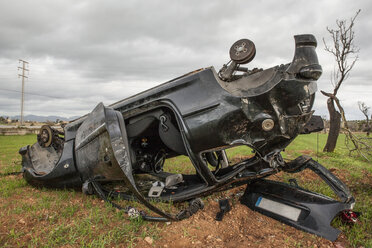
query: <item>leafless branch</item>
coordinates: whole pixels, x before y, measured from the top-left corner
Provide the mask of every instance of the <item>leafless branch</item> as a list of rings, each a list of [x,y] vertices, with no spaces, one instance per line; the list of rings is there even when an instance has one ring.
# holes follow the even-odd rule
[[[353,151],[357,151],[359,155],[368,161],[370,161],[371,153],[371,146],[367,143],[362,141],[362,140],[352,133],[349,127],[346,119],[344,110],[340,103],[339,99],[335,96],[330,97],[334,100],[340,112],[342,120],[344,124],[343,131],[344,129],[347,138],[346,140],[350,139],[354,146],[353,148],[349,148],[350,153]]]
[[[353,135],[347,125],[344,111],[337,97],[337,94],[343,82],[347,79],[350,72],[358,59],[359,48],[354,44],[355,34],[353,29],[355,21],[361,10],[358,10],[354,16],[349,21],[343,20],[336,20],[336,29],[326,27],[331,39],[331,45],[327,44],[326,40],[323,37],[323,41],[326,51],[333,55],[336,63],[334,69],[331,80],[331,82],[334,88],[332,93],[321,91],[322,94],[328,97],[327,104],[330,115],[330,122],[331,120],[330,130],[326,144],[324,148],[325,151],[332,152],[335,148],[340,128],[340,115],[345,125],[346,132],[351,141],[360,155],[366,158],[359,148],[360,146],[358,142]],[[334,106],[335,102],[339,111],[338,113]]]
[[[368,116],[368,114],[370,107],[368,107],[364,102],[360,102],[359,100],[358,104],[359,110],[364,114],[368,121],[369,114]]]
[[[358,58],[359,49],[354,43],[355,34],[353,30],[354,23],[361,10],[358,10],[355,15],[355,16],[351,18],[349,23],[345,20],[336,20],[337,29],[334,29],[327,27],[327,30],[331,37],[333,46],[328,45],[323,37],[323,42],[325,46],[325,50],[333,55],[335,59],[336,63],[336,67],[333,74],[332,83],[334,84],[334,88],[333,95],[336,96],[339,89],[342,83],[347,79],[348,75],[354,66]]]

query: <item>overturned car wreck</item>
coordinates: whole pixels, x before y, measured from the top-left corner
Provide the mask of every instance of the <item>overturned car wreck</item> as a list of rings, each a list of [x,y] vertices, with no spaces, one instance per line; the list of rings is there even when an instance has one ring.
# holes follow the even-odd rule
[[[291,63],[266,69],[250,69],[240,66],[254,59],[256,51],[253,42],[247,39],[238,40],[230,49],[231,61],[218,72],[212,67],[195,71],[108,106],[101,103],[89,114],[66,125],[62,133],[48,126],[43,126],[35,144],[21,148],[24,177],[31,185],[49,187],[81,187],[86,194],[95,193],[107,201],[118,195],[121,199],[138,200],[158,215],[154,216],[136,212],[146,220],[161,221],[175,221],[187,218],[204,206],[199,197],[242,185],[247,185],[247,189],[240,201],[247,206],[295,227],[335,241],[340,232],[329,225],[338,212],[353,208],[354,200],[346,186],[328,170],[309,157],[302,156],[292,161],[284,161],[280,153],[301,133],[321,130],[322,123],[313,114],[312,107],[317,87],[316,82],[322,72],[315,50],[317,43],[313,35],[296,35],[295,40],[295,55]],[[280,171],[291,173],[299,172],[307,168],[313,170],[328,184],[342,201],[338,201],[295,186],[263,179]],[[165,160],[180,155],[188,156],[195,170],[193,174],[169,173],[163,167]],[[189,207],[176,214],[166,213],[154,205],[151,200],[179,202],[189,201]],[[255,155],[233,164],[227,157],[226,149],[237,146],[248,146]],[[125,182],[125,191],[109,191],[105,185],[114,182]],[[126,209],[133,214],[135,209]]]

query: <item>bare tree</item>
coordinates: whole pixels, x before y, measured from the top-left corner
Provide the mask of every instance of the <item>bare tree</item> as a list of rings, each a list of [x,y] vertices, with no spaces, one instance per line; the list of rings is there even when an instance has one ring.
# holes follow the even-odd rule
[[[332,93],[321,91],[322,94],[328,97],[327,101],[327,105],[330,116],[330,128],[326,144],[323,151],[328,152],[333,152],[336,146],[341,124],[341,117],[348,130],[344,111],[337,96],[337,94],[342,84],[347,78],[354,65],[358,58],[359,48],[354,45],[354,41],[355,35],[353,30],[356,17],[357,17],[361,10],[358,10],[353,18],[351,18],[349,22],[345,20],[336,20],[337,29],[333,29],[328,27],[326,28],[332,39],[332,45],[327,44],[324,38],[323,39],[325,50],[333,55],[336,61],[336,65],[331,79],[334,89]],[[338,110],[334,107],[336,102]]]
[[[358,102],[358,106],[360,111],[363,113],[366,118],[366,130],[365,128],[367,136],[369,136],[370,129],[369,122],[369,113],[368,113],[370,108],[371,107],[369,107],[363,102]]]

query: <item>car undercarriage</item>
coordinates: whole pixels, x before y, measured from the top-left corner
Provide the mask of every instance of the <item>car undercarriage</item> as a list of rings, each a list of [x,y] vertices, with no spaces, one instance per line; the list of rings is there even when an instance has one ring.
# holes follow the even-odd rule
[[[315,49],[317,44],[314,35],[295,35],[295,54],[292,62],[265,69],[249,69],[242,66],[252,61],[256,53],[255,44],[246,38],[234,43],[230,50],[230,61],[217,72],[213,67],[196,70],[146,91],[107,106],[99,103],[92,112],[66,125],[62,132],[47,126],[42,126],[36,144],[20,148],[24,177],[31,185],[56,188],[81,188],[85,194],[96,194],[105,200],[120,208],[112,199],[116,197],[129,200],[137,200],[158,215],[152,216],[128,208],[127,213],[154,221],[177,221],[189,217],[203,207],[201,197],[242,185],[247,185],[246,191],[240,201],[253,209],[285,223],[332,240],[337,238],[339,231],[329,226],[332,220],[340,211],[352,209],[354,200],[347,186],[329,171],[310,157],[301,156],[291,161],[285,161],[280,154],[299,134],[319,131],[324,127],[321,118],[314,115],[312,109],[317,89],[316,82],[322,73]],[[340,201],[295,186],[264,179],[281,171],[295,173],[309,168],[322,178],[339,197]],[[182,155],[188,157],[193,167],[193,174],[172,173],[164,167],[165,160]],[[152,201],[181,202],[189,201],[189,206],[176,214],[165,212],[156,206]],[[238,161],[232,161],[225,151],[238,146],[246,147],[253,151],[251,156],[245,157]],[[118,182],[123,183],[125,187],[120,191],[111,191],[106,185]]]

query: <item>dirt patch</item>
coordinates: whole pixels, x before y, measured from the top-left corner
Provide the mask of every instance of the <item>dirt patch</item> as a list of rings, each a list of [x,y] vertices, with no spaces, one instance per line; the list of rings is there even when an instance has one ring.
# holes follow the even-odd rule
[[[218,202],[213,199],[208,199],[205,209],[188,219],[180,222],[174,222],[165,226],[160,235],[161,239],[155,241],[151,246],[143,239],[139,240],[138,247],[162,247],[166,248],[203,247],[224,247],[228,248],[251,247],[294,247],[298,246],[305,247],[335,247],[336,243],[342,247],[349,247],[346,239],[341,237],[334,243],[319,237],[296,229],[288,226],[254,211],[239,203],[238,198],[234,197],[229,202],[233,202],[231,211],[225,215],[221,222],[215,220],[216,214],[219,210]]]
[[[247,207],[240,204],[238,195],[244,192],[245,187],[241,187],[232,190],[215,194],[207,198],[205,209],[186,220],[169,224],[160,224],[161,230],[158,239],[152,240],[151,244],[142,237],[138,237],[135,242],[136,247],[162,247],[166,248],[189,247],[232,247],[236,248],[243,247],[350,247],[345,237],[342,234],[336,242],[332,242],[314,235],[293,228],[251,210]],[[78,210],[68,218],[62,219],[56,218],[56,224],[51,220],[60,214],[59,209],[47,208],[38,209],[32,216],[26,209],[16,214],[14,209],[18,206],[33,206],[39,201],[36,195],[54,199],[57,193],[56,191],[43,191],[27,186],[10,198],[6,199],[0,199],[0,205],[5,206],[8,211],[14,212],[10,215],[1,215],[7,219],[0,219],[0,244],[7,242],[14,245],[18,242],[25,244],[32,242],[32,238],[44,236],[48,229],[56,228],[63,220],[66,227],[75,225],[75,219],[87,218],[89,213],[84,206],[88,196],[78,193],[72,197],[68,197],[59,207],[68,206],[78,206]],[[214,220],[219,208],[217,199],[229,197],[232,210],[226,214],[221,222]],[[116,221],[105,224],[91,224],[92,232],[96,235],[103,233],[101,225],[105,226],[105,230],[110,229],[115,226],[127,223],[127,221]],[[301,175],[301,180],[312,180],[319,178],[312,172],[306,169]],[[98,199],[91,200],[92,207],[97,205],[102,210],[102,214],[106,214],[104,203]],[[343,179],[347,179],[347,171],[342,169],[333,169],[334,173]],[[14,242],[9,235],[10,229],[20,230],[21,236],[14,235]],[[370,184],[371,177],[366,170],[369,177],[364,177],[360,183]],[[8,176],[15,180],[23,180],[21,175]],[[149,223],[139,230],[139,235],[147,227],[154,224]],[[110,245],[110,246],[124,247],[124,243]]]
[[[310,155],[314,153],[312,150],[301,150],[297,152],[299,152],[299,153],[307,155]]]
[[[321,179],[316,173],[308,169],[307,169],[297,174],[301,180],[301,181],[305,182],[316,181],[320,181]]]
[[[262,247],[335,247],[350,247],[343,235],[334,243],[314,235],[303,232],[253,211],[239,202],[239,194],[244,192],[245,186],[231,190],[215,194],[207,198],[205,209],[186,220],[169,224],[160,224],[161,230],[157,240],[152,240],[151,244],[143,238],[139,237],[135,240],[136,247],[162,247],[166,248],[189,247]],[[8,215],[6,219],[0,220],[0,244],[7,241],[11,244],[21,243],[26,244],[36,237],[42,237],[47,229],[52,229],[59,225],[61,221],[65,221],[65,227],[74,226],[76,218],[81,219],[90,214],[84,208],[84,203],[87,197],[79,193],[71,198],[67,198],[62,207],[68,203],[79,207],[78,211],[67,219],[56,219],[56,223],[50,220],[60,213],[55,209],[38,209],[33,216],[25,210],[17,214]],[[38,194],[48,198],[54,198],[57,192],[53,191],[43,191],[30,187],[25,187],[16,195],[9,199],[12,203],[7,207],[10,212],[16,207],[26,203],[30,206],[37,204],[36,196],[30,197],[30,193]],[[226,214],[221,222],[214,220],[219,208],[217,198],[229,197],[232,210]],[[22,235],[15,238],[14,242],[9,239],[9,229],[22,230]],[[101,200],[95,198],[92,202],[92,206],[100,206],[103,215],[105,207]],[[123,225],[124,221],[112,221],[105,229],[119,225]],[[95,231],[95,224],[91,224],[92,231],[96,235],[102,232],[99,230]],[[1,199],[0,205],[7,205],[7,200]],[[123,243],[109,245],[111,246],[123,247]],[[148,223],[144,228],[151,226],[154,223]],[[22,176],[16,176],[20,181]]]

